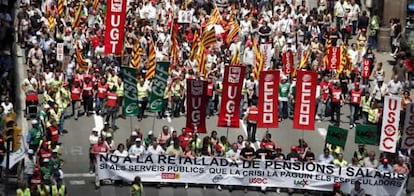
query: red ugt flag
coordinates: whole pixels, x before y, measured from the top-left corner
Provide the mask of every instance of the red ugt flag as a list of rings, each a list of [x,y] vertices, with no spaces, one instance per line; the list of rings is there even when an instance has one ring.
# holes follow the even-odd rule
[[[207,81],[197,80],[187,80],[187,105],[186,132],[193,132],[197,131],[199,133],[207,133],[206,128],[206,113],[208,98],[206,95],[207,93]]]
[[[126,17],[126,6],[127,0],[107,0],[106,18],[105,25],[106,23],[105,32],[105,54],[121,54],[123,49],[124,29]]]

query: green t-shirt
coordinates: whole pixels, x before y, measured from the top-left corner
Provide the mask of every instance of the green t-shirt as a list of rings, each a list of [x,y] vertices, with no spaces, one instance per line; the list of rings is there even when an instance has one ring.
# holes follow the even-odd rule
[[[42,167],[41,168],[42,180],[45,184],[50,185],[51,183],[51,172],[50,168]]]
[[[288,97],[290,88],[290,83],[280,83],[279,90],[279,97]]]
[[[42,139],[42,131],[38,128],[31,128],[29,132],[29,133],[31,137],[31,141],[30,141],[32,145],[34,145],[38,146],[40,142]]]

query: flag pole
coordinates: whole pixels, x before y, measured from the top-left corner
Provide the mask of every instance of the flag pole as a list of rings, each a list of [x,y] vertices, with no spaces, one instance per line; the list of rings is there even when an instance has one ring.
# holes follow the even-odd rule
[[[131,135],[133,131],[133,126],[132,117],[131,116],[129,117],[130,121],[130,125]]]
[[[155,126],[156,115],[158,114],[154,113],[155,115],[153,117],[152,130],[154,130]]]
[[[229,133],[229,127],[227,127],[226,136],[227,140],[228,139]]]

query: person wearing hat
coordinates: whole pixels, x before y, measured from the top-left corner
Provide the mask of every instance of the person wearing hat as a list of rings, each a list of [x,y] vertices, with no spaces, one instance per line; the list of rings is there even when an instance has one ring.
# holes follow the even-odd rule
[[[376,82],[373,89],[372,94],[372,95],[375,99],[375,102],[378,103],[383,103],[384,99],[385,96],[389,94],[389,90],[387,85],[384,84],[384,78],[382,77],[377,77]]]
[[[49,165],[51,172],[53,176],[53,180],[56,181],[59,179],[60,179],[64,176],[60,175],[62,174],[61,168],[64,166],[65,162],[59,155],[57,149],[55,149],[52,151],[52,155],[50,159],[49,160]]]
[[[142,141],[141,138],[136,138],[135,141],[136,142],[132,145],[130,147],[128,151],[128,154],[131,156],[141,156],[145,154],[146,152],[146,150],[143,144],[142,145]]]
[[[23,179],[26,183],[30,183],[30,179],[34,172],[34,170],[36,166],[36,162],[34,156],[34,152],[36,152],[32,149],[30,149],[27,151],[27,155],[24,158],[23,178]]]
[[[157,137],[155,137],[153,132],[151,129],[148,133],[148,135],[145,139],[144,137],[144,145],[147,147],[151,145],[153,140],[156,140],[157,142]]]
[[[365,196],[366,194],[365,195],[365,191],[361,186],[361,182],[362,181],[358,180],[354,182],[354,188],[351,190],[350,195],[351,196]]]
[[[49,120],[49,116],[48,113],[50,109],[50,105],[48,104],[46,104],[42,107],[44,108],[40,111],[38,119],[39,123],[39,127],[42,131],[43,134],[46,134],[46,130],[47,124]]]
[[[31,121],[32,127],[29,131],[26,139],[28,143],[29,149],[32,149],[33,151],[37,151],[38,148],[41,140],[42,140],[43,134],[41,129],[40,129],[38,120],[33,120]]]
[[[355,87],[351,89],[349,93],[350,93],[350,120],[349,124],[351,130],[353,128],[356,126],[355,122],[359,115],[360,107],[362,103],[362,97],[363,91],[360,87],[360,83],[359,82],[355,82],[353,86]]]

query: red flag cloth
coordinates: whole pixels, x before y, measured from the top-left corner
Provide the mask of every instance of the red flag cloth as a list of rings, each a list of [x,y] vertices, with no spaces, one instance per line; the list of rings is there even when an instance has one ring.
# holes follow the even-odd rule
[[[341,61],[340,59],[341,57],[341,51],[340,47],[331,47],[328,51],[328,62],[327,69],[331,70],[334,69],[338,69]]]
[[[124,0],[118,1],[120,0],[107,0],[106,18],[105,37],[105,54],[121,54],[123,49],[124,29],[126,17],[126,1]]]
[[[239,128],[240,124],[239,117],[240,119],[240,109],[241,91],[243,86],[246,67],[242,66],[225,66],[223,85],[222,97],[222,101],[218,121],[218,127],[228,127]]]
[[[204,96],[207,94],[207,81],[189,79],[191,80],[187,80],[187,105],[186,128],[186,132],[190,132],[207,133],[206,126],[206,112],[208,100],[208,96]]]
[[[290,75],[292,73],[293,65],[294,62],[292,61],[294,60],[293,56],[293,52],[291,50],[287,50],[289,51],[284,52],[282,56],[283,70],[284,74],[286,75]]]
[[[259,85],[258,108],[259,118],[257,122],[257,128],[278,128],[278,94],[279,90],[280,72],[279,70],[271,70],[269,71],[264,71],[260,72]]]
[[[366,58],[364,58],[362,62],[363,66],[362,67],[362,72],[361,74],[363,78],[369,78],[370,74],[370,60]]]
[[[296,94],[295,115],[293,121],[293,129],[310,130],[314,130],[315,128],[316,95],[316,91],[318,76],[317,72],[309,71],[304,71],[298,70],[297,79],[296,86],[297,84],[296,90]]]

